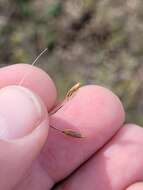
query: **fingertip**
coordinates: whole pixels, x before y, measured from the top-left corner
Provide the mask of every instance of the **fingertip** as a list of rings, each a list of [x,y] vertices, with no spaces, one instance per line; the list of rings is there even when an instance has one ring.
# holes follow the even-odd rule
[[[41,69],[37,67],[29,65],[30,64],[13,64],[15,65],[8,66],[0,69],[0,88],[10,85],[19,85],[20,82],[24,76],[25,74],[26,76],[24,80],[21,85],[28,88],[33,91],[41,97],[47,107],[48,110],[50,110],[54,105],[56,101],[57,95],[57,91],[54,83],[48,74]]]
[[[44,104],[43,103],[39,96],[38,96],[27,88],[21,86],[11,85],[0,89],[0,138],[5,139],[16,139],[22,137],[33,131],[46,117],[48,121],[48,118],[47,111]]]
[[[111,91],[101,86],[95,85],[88,85],[80,88],[67,103],[65,103],[63,107],[59,110],[58,110],[56,114],[58,118],[64,116],[63,120],[66,120],[70,123],[77,124],[77,128],[79,124],[83,132],[85,131],[85,135],[93,133],[94,128],[96,130],[103,127],[109,128],[109,133],[113,133],[117,131],[123,124],[125,119],[125,112],[122,104],[118,97]],[[65,118],[66,115],[66,119]]]
[[[91,98],[93,97],[94,102],[93,102],[96,106],[96,108],[100,110],[102,109],[102,112],[104,112],[104,110],[108,111],[109,114],[110,112],[110,116],[116,118],[116,121],[120,123],[123,123],[125,119],[125,113],[123,105],[121,101],[118,96],[109,89],[106,88],[102,86],[96,85],[86,85],[81,88],[82,93],[86,95],[85,96],[91,97]],[[106,119],[105,117],[104,120]]]

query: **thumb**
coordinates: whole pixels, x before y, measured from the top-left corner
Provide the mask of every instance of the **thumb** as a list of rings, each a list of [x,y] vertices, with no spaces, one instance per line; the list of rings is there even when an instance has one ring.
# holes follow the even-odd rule
[[[39,97],[37,97],[34,93],[27,89],[23,87],[17,86],[8,86],[0,90],[0,169],[0,185],[1,189],[6,190],[10,190],[15,187],[26,173],[29,168],[34,160],[40,152],[47,138],[48,130],[48,118],[47,114],[46,109],[43,104]]]

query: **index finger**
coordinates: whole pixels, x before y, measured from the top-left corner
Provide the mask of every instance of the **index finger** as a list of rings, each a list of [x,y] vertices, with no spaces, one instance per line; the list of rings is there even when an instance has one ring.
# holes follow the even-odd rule
[[[89,85],[80,88],[69,100],[65,102],[61,108],[56,112],[50,116],[50,125],[58,129],[70,129],[76,131],[80,131],[84,138],[76,138],[69,136],[67,136],[51,128],[49,134],[46,145],[42,152],[41,160],[43,161],[44,169],[46,169],[51,178],[56,182],[66,177],[93,155],[96,152],[117,132],[122,125],[124,121],[124,110],[121,103],[117,97],[110,91],[106,88],[94,85]]]

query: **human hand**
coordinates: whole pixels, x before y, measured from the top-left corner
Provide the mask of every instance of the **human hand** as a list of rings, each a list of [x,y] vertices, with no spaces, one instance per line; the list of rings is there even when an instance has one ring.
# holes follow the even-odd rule
[[[116,190],[139,190],[143,189],[143,183],[133,184],[136,182],[141,182],[143,179],[142,165],[143,167],[143,155],[142,151],[143,139],[143,129],[133,124],[127,124],[123,127],[124,119],[124,110],[119,100],[115,95],[105,88],[93,85],[81,87],[75,95],[59,110],[50,117],[46,110],[50,111],[56,102],[56,90],[54,84],[47,74],[37,68],[27,65],[20,64],[4,68],[0,70],[0,126],[1,124],[0,133],[0,190],[48,190],[52,189],[61,190]],[[67,136],[48,126],[51,125],[60,129],[73,129],[81,132],[85,137],[81,139]],[[8,86],[11,85],[17,85],[26,72],[31,72],[24,81],[22,85],[26,87],[16,86]],[[56,183],[60,183],[57,186],[53,187]]]

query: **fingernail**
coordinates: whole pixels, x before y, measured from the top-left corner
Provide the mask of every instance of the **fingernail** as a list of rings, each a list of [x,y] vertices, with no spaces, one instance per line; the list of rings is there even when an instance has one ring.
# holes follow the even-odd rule
[[[20,86],[8,86],[1,89],[0,90],[0,138],[3,139],[14,139],[22,137],[26,135],[31,132],[43,121],[44,117],[46,117],[46,110],[42,102],[38,96],[28,89]]]

